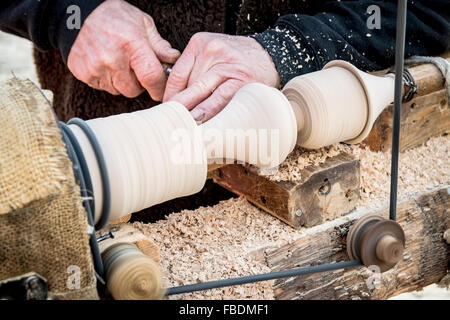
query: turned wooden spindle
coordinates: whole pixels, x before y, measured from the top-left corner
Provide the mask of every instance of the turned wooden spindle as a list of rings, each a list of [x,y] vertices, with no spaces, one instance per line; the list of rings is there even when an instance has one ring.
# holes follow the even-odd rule
[[[199,192],[206,181],[208,163],[219,163],[224,159],[233,162],[249,163],[258,167],[277,167],[293,149],[296,143],[307,148],[318,148],[338,142],[356,143],[362,141],[369,132],[377,116],[393,99],[394,81],[392,77],[376,77],[363,72],[345,61],[332,61],[325,66],[323,70],[300,76],[291,80],[282,91],[257,83],[248,84],[239,90],[228,105],[212,119],[199,126],[184,106],[176,102],[167,102],[147,110],[90,120],[86,122],[95,134],[104,154],[111,187],[111,204],[110,221],[171,199]],[[88,165],[92,181],[95,201],[95,220],[98,221],[102,206],[102,187],[99,169],[92,147],[83,132],[75,125],[70,125],[81,146]]]
[[[111,189],[111,207],[109,220],[114,220],[126,215],[165,201],[199,192],[204,185],[207,176],[208,160],[217,161],[227,157],[231,161],[245,162],[261,167],[274,167],[280,164],[294,148],[297,132],[295,117],[292,108],[284,95],[279,91],[264,85],[254,83],[243,87],[226,107],[213,119],[199,127],[186,108],[177,102],[169,102],[161,104],[150,109],[85,121],[98,140],[105,158]],[[70,126],[80,145],[87,162],[92,181],[95,201],[95,222],[99,221],[102,207],[102,182],[98,164],[92,146],[84,133],[75,123]]]
[[[350,63],[338,60],[327,63],[322,70],[297,77],[288,82],[282,91],[286,95],[294,110],[296,116],[298,131],[297,144],[306,148],[315,149],[340,142],[359,143],[369,134],[374,122],[383,109],[393,101],[394,93],[394,78],[390,75],[383,77],[374,76],[359,70]]]

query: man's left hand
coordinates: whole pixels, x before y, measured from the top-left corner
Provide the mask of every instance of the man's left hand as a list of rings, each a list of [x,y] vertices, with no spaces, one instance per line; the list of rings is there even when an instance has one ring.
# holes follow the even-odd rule
[[[200,32],[194,35],[190,40],[186,48],[172,69],[166,85],[163,101],[177,101],[184,105],[198,122],[205,122],[222,110],[241,87],[249,83],[258,82],[274,87],[278,87],[280,82],[278,73],[270,56],[264,48],[253,38],[242,36],[233,36],[221,34]]]

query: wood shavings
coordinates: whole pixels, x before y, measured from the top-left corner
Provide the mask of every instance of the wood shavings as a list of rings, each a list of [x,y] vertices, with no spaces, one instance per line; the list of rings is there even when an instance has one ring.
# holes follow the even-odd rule
[[[288,241],[301,233],[255,207],[242,198],[224,201],[213,207],[201,207],[196,210],[186,210],[169,215],[167,219],[151,224],[135,223],[134,225],[153,241],[160,248],[161,265],[166,277],[165,279],[168,286],[187,284],[267,272],[271,271],[268,267],[254,258],[258,249],[279,245]],[[273,299],[272,280],[259,283],[174,296],[175,299]]]
[[[398,194],[407,194],[425,190],[428,187],[450,182],[450,136],[433,137],[423,145],[413,149],[408,150],[400,154],[399,159],[399,169]],[[362,148],[356,145],[346,145],[340,144],[338,149],[353,155],[360,161],[361,187],[361,198],[356,208],[372,208],[389,199],[390,171],[391,152],[373,152],[366,148]]]
[[[328,158],[336,156],[341,152],[337,145],[330,146],[315,150],[308,150],[297,146],[286,159],[278,168],[278,170],[259,170],[257,174],[263,175],[273,181],[301,181],[302,178],[300,172],[308,166],[313,165],[317,166],[325,162]]]
[[[164,274],[167,286],[187,284],[267,272],[271,271],[264,263],[264,251],[293,241],[303,234],[310,232],[311,228],[296,230],[270,215],[255,207],[242,198],[225,200],[213,207],[202,207],[196,210],[186,210],[169,215],[166,220],[161,220],[152,224],[135,223],[134,225],[150,238],[160,248],[161,264]],[[308,165],[322,163],[328,158],[343,152],[351,153],[361,162],[361,199],[357,207],[357,213],[387,204],[389,200],[390,166],[390,153],[374,152],[356,145],[351,146],[339,144],[334,146],[313,151],[308,151],[297,148],[281,166],[279,171],[271,177],[301,179],[292,174],[296,168],[302,168]],[[399,195],[423,191],[434,186],[450,182],[450,138],[446,136],[432,138],[424,145],[401,154],[399,166]],[[243,285],[168,297],[172,299],[273,299],[273,281]]]

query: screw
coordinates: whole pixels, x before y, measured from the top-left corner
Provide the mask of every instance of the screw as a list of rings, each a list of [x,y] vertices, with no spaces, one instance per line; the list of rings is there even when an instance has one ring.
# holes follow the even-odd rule
[[[329,179],[325,179],[324,184],[319,188],[318,193],[321,195],[328,195],[330,193],[331,189],[331,183],[327,180]]]
[[[299,217],[303,214],[302,210],[301,209],[297,209],[295,213],[296,216]]]
[[[39,279],[37,277],[33,276],[31,277],[27,280],[27,284],[28,286],[31,290],[35,290],[39,288]]]
[[[113,238],[112,239],[114,238],[114,233],[111,231],[109,231],[109,233],[102,236],[98,238],[97,237],[97,242],[100,242],[105,240],[109,238]]]

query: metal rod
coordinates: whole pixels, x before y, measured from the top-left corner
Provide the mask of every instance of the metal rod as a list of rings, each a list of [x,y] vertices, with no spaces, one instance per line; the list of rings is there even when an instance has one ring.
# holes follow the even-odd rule
[[[273,272],[248,276],[234,278],[187,285],[168,288],[165,295],[171,295],[191,292],[238,285],[262,281],[272,280],[282,278],[292,277],[323,272],[328,271],[360,266],[363,264],[360,260],[351,260],[342,262],[305,267]]]
[[[391,173],[390,194],[390,219],[396,221],[397,194],[398,172],[399,145],[400,135],[400,121],[401,117],[402,95],[403,83],[404,61],[405,36],[406,28],[406,24],[407,0],[399,0],[397,10],[396,42],[395,63],[395,82],[394,107],[392,141]]]
[[[109,231],[109,233],[102,236],[98,238],[97,237],[97,242],[100,242],[110,238],[114,239],[115,236],[113,232],[111,231]]]

